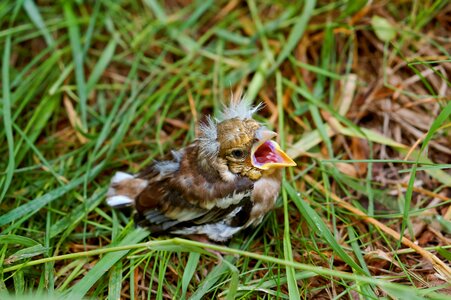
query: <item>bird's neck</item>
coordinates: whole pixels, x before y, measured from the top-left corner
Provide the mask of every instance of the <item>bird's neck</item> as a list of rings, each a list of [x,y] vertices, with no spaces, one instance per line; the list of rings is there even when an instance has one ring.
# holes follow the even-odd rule
[[[199,147],[196,147],[191,155],[197,158],[192,160],[196,162],[196,167],[203,176],[210,181],[223,180],[221,181],[231,182],[235,180],[237,175],[231,172],[230,171],[225,160],[221,158],[217,157],[212,157],[200,151]]]

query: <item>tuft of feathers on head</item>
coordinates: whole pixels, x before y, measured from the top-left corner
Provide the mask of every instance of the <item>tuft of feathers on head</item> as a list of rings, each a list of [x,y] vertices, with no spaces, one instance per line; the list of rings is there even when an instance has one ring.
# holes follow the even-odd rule
[[[198,140],[200,145],[201,155],[204,155],[208,157],[214,157],[218,155],[220,147],[219,143],[217,140],[217,122],[210,117],[208,117],[206,122],[201,124],[199,128],[200,134],[197,140]]]
[[[247,119],[252,118],[253,114],[260,110],[262,106],[262,102],[253,107],[249,100],[243,98],[236,100],[231,100],[229,105],[223,105],[223,109],[218,119],[219,122],[230,119],[237,118],[242,119]]]
[[[243,98],[235,100],[232,99],[228,105],[223,104],[223,108],[218,118],[214,120],[212,117],[208,117],[206,122],[201,124],[199,128],[200,134],[198,138],[199,143],[202,154],[208,157],[213,157],[217,156],[219,152],[220,146],[217,140],[217,124],[225,120],[236,118],[243,120],[252,118],[252,115],[258,111],[262,106],[262,102],[253,107],[249,100]]]

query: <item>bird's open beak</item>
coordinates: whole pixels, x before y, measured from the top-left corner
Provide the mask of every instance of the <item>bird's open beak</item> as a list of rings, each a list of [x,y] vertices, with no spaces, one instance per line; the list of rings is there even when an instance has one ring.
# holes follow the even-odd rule
[[[256,134],[257,142],[252,146],[251,151],[251,162],[253,166],[262,170],[267,170],[271,168],[294,166],[297,164],[285,153],[281,149],[277,142],[270,140],[278,135],[274,132],[266,129],[259,129]]]

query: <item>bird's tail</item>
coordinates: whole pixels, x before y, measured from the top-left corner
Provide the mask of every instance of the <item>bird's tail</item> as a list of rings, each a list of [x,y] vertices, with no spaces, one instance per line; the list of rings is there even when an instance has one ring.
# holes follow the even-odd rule
[[[127,173],[121,172],[117,172],[111,180],[111,183],[107,193],[107,198],[106,200],[108,205],[115,208],[125,207],[134,205],[136,197],[144,190],[147,185],[147,181],[143,179],[139,178]]]

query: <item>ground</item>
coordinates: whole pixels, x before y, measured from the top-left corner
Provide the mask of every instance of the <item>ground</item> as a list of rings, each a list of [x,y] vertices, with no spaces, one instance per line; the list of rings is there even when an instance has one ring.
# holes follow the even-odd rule
[[[450,296],[451,182],[450,91],[451,7],[448,1],[216,1],[158,0],[80,1],[9,0],[0,2],[1,103],[0,110],[0,171],[0,294],[18,297],[38,293],[57,298],[160,299],[270,299],[274,298],[307,299],[375,299],[380,297],[406,299],[444,299]],[[222,102],[241,93],[255,103],[265,103],[257,119],[279,133],[279,141],[299,165],[287,170],[277,207],[258,228],[250,229],[224,244],[211,244],[165,236],[156,237],[135,228],[129,211],[112,211],[104,202],[110,178],[117,171],[136,172],[156,158],[193,140],[205,115],[218,112]],[[224,253],[220,261],[214,251]]]

